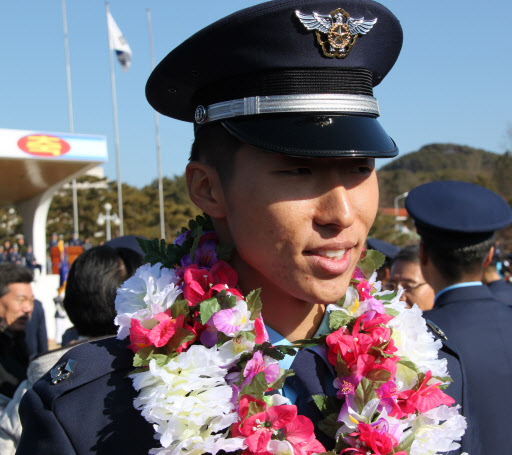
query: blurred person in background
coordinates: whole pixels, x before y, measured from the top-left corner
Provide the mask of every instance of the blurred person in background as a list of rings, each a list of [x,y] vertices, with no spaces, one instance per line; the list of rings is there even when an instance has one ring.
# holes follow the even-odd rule
[[[32,246],[28,245],[26,249],[26,251],[24,255],[24,261],[25,261],[24,265],[29,268],[32,272],[36,269],[38,269],[41,274],[42,272],[42,265],[38,264],[34,255]]]
[[[424,312],[433,308],[434,304],[435,293],[431,286],[427,283],[422,273],[419,258],[419,246],[415,244],[407,246],[400,250],[393,261],[390,272],[390,278],[384,285],[384,289],[391,290],[396,290],[400,284],[404,289],[401,299],[406,302],[409,307],[415,304]]]
[[[382,282],[384,284],[389,279],[390,273],[390,268],[392,263],[400,248],[390,243],[374,238],[367,238],[367,248],[379,251],[380,253],[384,254],[385,260],[383,264],[377,271],[377,280]]]
[[[33,276],[30,270],[20,265],[12,263],[2,263],[0,267],[0,393],[6,397],[11,398],[20,382],[26,378],[26,372],[29,361],[29,356],[26,343],[25,331],[34,307],[34,298],[31,286]]]
[[[116,315],[114,303],[117,287],[134,274],[137,268],[144,263],[143,256],[129,247],[113,247],[106,245],[91,248],[80,255],[73,264],[68,275],[64,303],[64,307],[70,320],[75,325],[66,331],[62,338],[62,345],[66,346],[72,342],[81,341],[89,338],[108,335],[115,335],[117,331],[114,321]]]
[[[489,264],[483,270],[482,277],[482,281],[489,289],[496,299],[512,307],[512,283],[511,283],[500,276],[497,269],[497,265],[499,261],[499,258],[495,253],[493,258]]]
[[[470,416],[466,435],[471,436],[475,430],[479,432],[483,454],[499,454],[510,453],[510,442],[506,427],[512,405],[512,396],[503,390],[509,390],[512,376],[512,345],[510,341],[510,329],[512,325],[512,308],[496,300],[489,288],[481,282],[483,269],[491,262],[494,251],[494,232],[512,223],[512,211],[509,205],[501,196],[481,186],[461,181],[436,181],[415,187],[406,198],[405,206],[409,214],[414,220],[418,233],[421,237],[419,256],[423,275],[436,293],[433,309],[424,314],[425,318],[442,327],[444,337],[454,344],[460,355],[461,365],[466,374],[465,388],[469,394]]]
[[[14,455],[20,438],[22,429],[18,413],[19,403],[27,390],[57,363],[62,355],[77,344],[92,339],[97,339],[117,334],[117,328],[114,324],[115,312],[115,300],[117,287],[135,273],[136,269],[144,263],[142,252],[131,236],[117,238],[113,245],[124,245],[126,246],[113,247],[106,245],[94,247],[83,253],[74,261],[68,275],[64,305],[70,319],[74,326],[68,335],[67,346],[35,357],[28,368],[27,379],[20,384],[13,397],[0,415],[0,455]]]

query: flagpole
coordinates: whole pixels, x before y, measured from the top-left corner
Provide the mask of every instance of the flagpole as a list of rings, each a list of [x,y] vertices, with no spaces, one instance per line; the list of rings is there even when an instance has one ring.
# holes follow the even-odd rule
[[[160,215],[160,237],[165,240],[165,225],[164,210],[163,187],[162,175],[161,160],[161,148],[160,144],[159,121],[159,117],[158,113],[155,109],[154,112],[156,141],[157,160],[158,176],[159,205]],[[151,65],[152,69],[154,69],[154,60],[153,39],[152,34],[151,13],[149,7],[147,10],[147,17],[149,36],[150,43]]]
[[[117,188],[118,198],[118,211],[120,222],[120,236],[124,236],[124,227],[123,208],[120,163],[119,138],[118,127],[117,105],[116,92],[113,51],[112,41],[108,25],[108,16],[110,13],[109,4],[107,0],[105,3],[107,22],[107,31],[109,43],[110,68],[111,72],[112,97],[113,107],[114,127],[115,139],[116,161]]]
[[[62,0],[63,22],[66,68],[67,83],[68,103],[68,109],[69,127],[70,133],[74,133],[73,111],[72,104],[71,75],[70,70],[68,37],[67,18],[65,0]],[[72,179],[72,184],[73,217],[74,231],[79,236],[78,212],[77,191],[76,179]]]

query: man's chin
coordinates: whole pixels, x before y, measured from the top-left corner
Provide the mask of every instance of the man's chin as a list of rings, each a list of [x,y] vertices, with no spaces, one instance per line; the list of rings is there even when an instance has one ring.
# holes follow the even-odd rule
[[[28,321],[28,319],[24,320],[17,320],[10,325],[9,328],[12,331],[24,331],[26,328]]]

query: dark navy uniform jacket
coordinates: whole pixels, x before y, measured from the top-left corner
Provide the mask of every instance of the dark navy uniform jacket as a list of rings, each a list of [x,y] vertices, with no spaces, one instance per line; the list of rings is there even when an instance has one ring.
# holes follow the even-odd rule
[[[133,369],[133,354],[127,348],[127,342],[109,338],[80,345],[67,352],[57,364],[73,359],[77,362],[74,372],[66,380],[52,386],[49,372],[27,392],[20,405],[20,413],[23,431],[17,454],[22,455],[114,454],[118,453],[145,454],[159,443],[153,438],[154,430],[133,406],[133,401],[137,394],[128,375]],[[292,366],[296,374],[293,378],[300,398],[297,403],[299,413],[306,415],[316,424],[322,418],[313,402],[312,395],[325,393],[326,382],[324,375],[325,366],[321,357],[297,357]],[[463,373],[455,351],[446,344],[439,355],[448,359],[449,372],[454,380],[446,392],[465,408]],[[329,447],[332,443],[316,428],[317,437]],[[462,447],[467,451],[467,444]]]
[[[512,306],[512,283],[511,283],[502,279],[498,280],[492,282],[487,285],[493,295],[497,300],[502,302],[507,305]]]
[[[426,312],[425,317],[442,327],[449,340],[456,348],[459,353],[462,367],[465,373],[467,392],[470,404],[470,415],[466,415],[474,431],[478,431],[481,442],[481,449],[471,449],[471,455],[484,454],[500,454],[511,453],[510,435],[507,430],[512,407],[512,395],[510,391],[512,383],[512,308],[496,300],[486,286],[476,285],[448,290],[437,298],[433,310]],[[466,434],[472,434],[470,429]]]
[[[133,406],[133,401],[137,394],[128,375],[133,369],[133,354],[127,347],[127,342],[110,338],[82,344],[68,351],[58,363],[74,358],[77,362],[74,372],[66,379],[55,385],[51,384],[49,372],[25,394],[20,405],[20,415],[24,430],[16,454],[47,455],[100,454],[147,454],[150,449],[158,446],[158,441],[154,440],[154,431],[152,427]]]

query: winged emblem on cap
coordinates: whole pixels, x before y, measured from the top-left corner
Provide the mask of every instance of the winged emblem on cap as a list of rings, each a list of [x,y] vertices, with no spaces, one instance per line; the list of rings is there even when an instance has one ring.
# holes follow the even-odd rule
[[[345,58],[349,53],[355,43],[358,36],[368,33],[377,22],[377,18],[368,20],[363,17],[358,19],[350,17],[348,13],[342,9],[340,7],[327,15],[320,14],[316,12],[309,14],[302,13],[298,10],[294,11],[296,15],[307,30],[311,31],[315,30],[318,43],[321,45],[324,55],[330,57]]]

